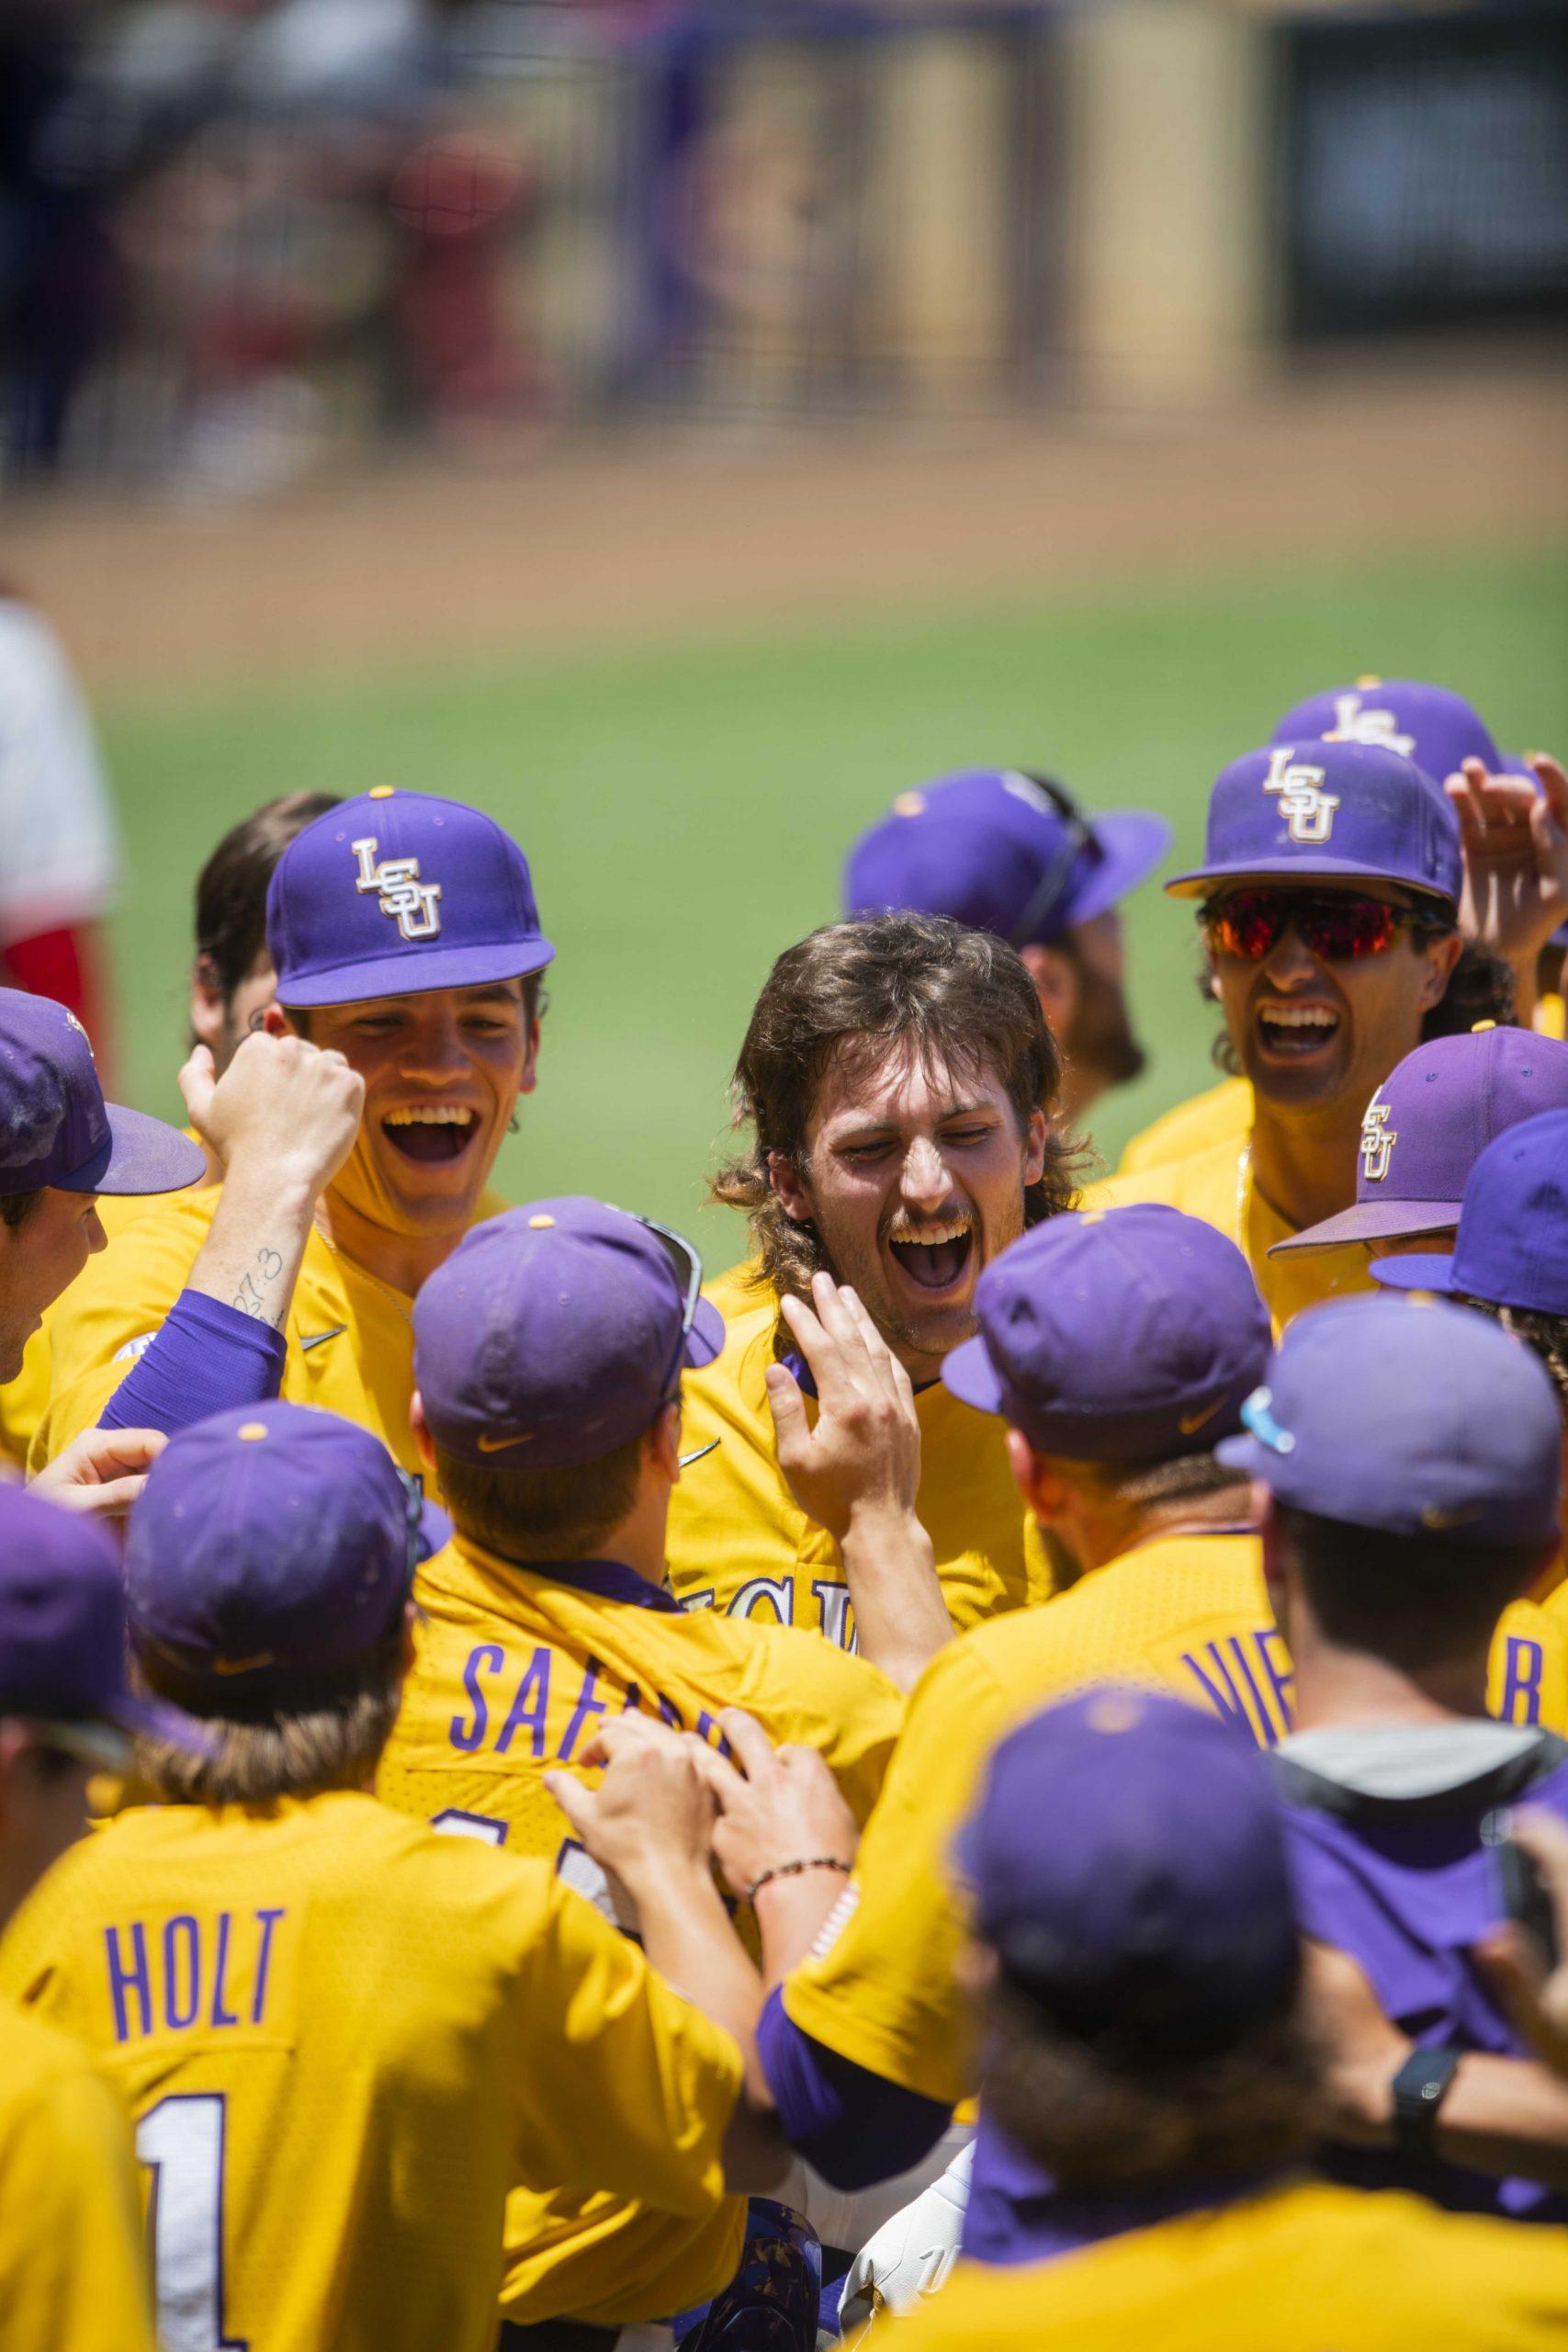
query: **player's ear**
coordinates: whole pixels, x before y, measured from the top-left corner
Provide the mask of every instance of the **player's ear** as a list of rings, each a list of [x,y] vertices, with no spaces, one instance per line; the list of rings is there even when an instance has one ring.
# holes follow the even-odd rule
[[[1072,959],[1055,947],[1032,943],[1020,949],[1020,957],[1033,982],[1046,1022],[1058,1042],[1065,1036],[1077,1006],[1079,990],[1078,974]]]
[[[196,1043],[207,1046],[216,1057],[224,1040],[226,1000],[214,957],[204,952],[197,956],[192,974],[190,1011],[190,1026]]]
[[[1441,1001],[1463,948],[1463,940],[1457,929],[1426,943],[1427,975],[1422,995],[1423,1009],[1429,1009]]]
[[[1294,1586],[1293,1567],[1278,1515],[1268,1488],[1255,1480],[1250,1487],[1250,1508],[1258,1523],[1261,1540],[1264,1578],[1270,1608],[1280,1630],[1288,1636],[1287,1618]]]
[[[795,1159],[787,1155],[771,1150],[767,1155],[769,1179],[773,1189],[792,1221],[807,1224],[811,1217],[810,1205],[800,1182]]]
[[[434,1469],[434,1448],[424,1414],[420,1392],[415,1388],[412,1394],[409,1411],[409,1424],[422,1463],[428,1471]]]
[[[648,1441],[649,1457],[663,1476],[673,1485],[680,1478],[681,1405],[676,1401],[664,1408],[649,1430]]]
[[[264,1010],[260,1018],[260,1026],[264,1034],[276,1038],[299,1034],[295,1028],[284,1008],[274,1000]]]
[[[1006,1433],[1008,1457],[1014,1482],[1029,1509],[1042,1521],[1050,1521],[1059,1513],[1064,1497],[1064,1487],[1046,1457],[1036,1454],[1023,1432],[1010,1427]]]

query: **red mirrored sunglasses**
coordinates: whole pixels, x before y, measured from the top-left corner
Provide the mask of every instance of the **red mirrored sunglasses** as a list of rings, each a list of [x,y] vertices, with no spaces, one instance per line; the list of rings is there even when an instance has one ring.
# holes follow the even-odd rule
[[[1294,927],[1310,953],[1322,962],[1355,960],[1386,952],[1403,928],[1420,935],[1434,935],[1451,926],[1420,910],[1345,892],[1259,888],[1235,891],[1204,905],[1199,917],[1207,944],[1215,952],[1248,961],[1264,961],[1288,929]]]

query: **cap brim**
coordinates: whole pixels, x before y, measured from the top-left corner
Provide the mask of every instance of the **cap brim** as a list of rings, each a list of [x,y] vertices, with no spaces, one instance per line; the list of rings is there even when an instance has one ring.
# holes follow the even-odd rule
[[[74,1193],[116,1195],[156,1194],[189,1187],[207,1174],[207,1158],[200,1145],[160,1119],[115,1103],[105,1105],[109,1131],[106,1144],[77,1170],[48,1180],[54,1188]]]
[[[1003,1390],[982,1338],[977,1337],[961,1344],[944,1358],[940,1374],[944,1386],[961,1401],[980,1411],[995,1415],[1003,1410]]]
[[[727,1339],[727,1327],[720,1312],[708,1299],[699,1297],[687,1340],[684,1359],[686,1369],[702,1369],[716,1361],[722,1351]]]
[[[1082,888],[1071,896],[1064,917],[1067,924],[1085,923],[1120,901],[1148,878],[1169,853],[1174,837],[1173,827],[1162,817],[1145,810],[1116,810],[1093,818],[1089,830],[1104,855],[1087,871]]]
[[[1163,887],[1167,895],[1184,899],[1207,895],[1218,882],[1296,882],[1311,879],[1340,879],[1348,883],[1374,881],[1428,896],[1451,908],[1455,902],[1451,895],[1425,879],[1350,860],[1309,856],[1304,857],[1236,861],[1191,871],[1168,880]]]
[[[1452,1293],[1455,1287],[1453,1280],[1454,1256],[1448,1254],[1410,1254],[1376,1261],[1370,1269],[1372,1280],[1385,1288],[1405,1291]]]
[[[1360,1204],[1269,1247],[1269,1256],[1323,1250],[1348,1243],[1401,1238],[1452,1230],[1457,1227],[1462,1204],[1459,1202],[1419,1202],[1393,1200]]]
[[[542,937],[526,941],[479,945],[421,947],[279,979],[278,1001],[286,1008],[309,1009],[430,991],[482,985],[530,976],[554,960],[554,945]]]
[[[212,1753],[216,1742],[209,1728],[177,1707],[158,1699],[129,1693],[104,1711],[108,1721],[126,1733],[161,1739],[186,1753],[204,1756]]]

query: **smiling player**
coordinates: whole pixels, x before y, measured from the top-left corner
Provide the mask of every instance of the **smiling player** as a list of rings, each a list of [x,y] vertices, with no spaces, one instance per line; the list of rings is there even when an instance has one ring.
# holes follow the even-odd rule
[[[1049,1591],[1049,1573],[1037,1530],[1028,1532],[998,1433],[979,1425],[939,1384],[944,1356],[975,1331],[974,1288],[984,1268],[1026,1228],[1067,1205],[1072,1192],[1063,1148],[1050,1124],[1060,1065],[1027,969],[1003,943],[942,918],[899,913],[821,929],[778,958],[754,1010],[735,1074],[737,1098],[754,1132],[750,1148],[717,1176],[715,1197],[749,1213],[755,1266],[724,1278],[729,1338],[719,1362],[688,1379],[685,1445],[696,1459],[672,1498],[671,1579],[682,1600],[821,1631],[842,1646],[852,1639],[849,1589],[838,1544],[795,1503],[781,1470],[772,1406],[789,1418],[809,1376],[793,1351],[780,1300],[809,1298],[812,1274],[824,1272],[852,1287],[915,1386],[923,1452],[918,1513],[930,1533],[947,1609],[960,1629]]]
[[[1269,1256],[1272,1245],[1348,1207],[1354,1200],[1363,1115],[1374,1093],[1439,1015],[1463,946],[1457,922],[1462,871],[1459,819],[1443,793],[1403,754],[1377,744],[1320,741],[1253,752],[1226,767],[1213,788],[1204,865],[1166,886],[1171,894],[1199,899],[1201,928],[1231,1045],[1254,1090],[1251,1127],[1178,1159],[1114,1179],[1093,1195],[1100,1206],[1163,1201],[1215,1225],[1241,1245],[1278,1328],[1301,1308],[1335,1291],[1368,1287],[1365,1268],[1348,1253]]]
[[[374,1430],[412,1474],[420,1468],[410,1430],[413,1293],[475,1221],[502,1205],[484,1188],[519,1095],[533,1089],[539,1035],[537,974],[549,960],[523,853],[491,819],[458,803],[383,787],[333,808],[298,836],[279,862],[269,890],[267,933],[278,996],[219,1078],[209,1047],[197,1046],[181,1077],[193,1119],[225,1168],[225,1182],[118,1235],[69,1299],[54,1328],[55,1389],[32,1458],[47,1459],[88,1422],[175,1428],[214,1409],[276,1395],[326,1406]]]

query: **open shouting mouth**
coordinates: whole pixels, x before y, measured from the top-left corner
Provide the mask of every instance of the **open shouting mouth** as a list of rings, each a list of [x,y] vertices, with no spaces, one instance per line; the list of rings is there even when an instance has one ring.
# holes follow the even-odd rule
[[[406,1158],[423,1164],[444,1163],[457,1160],[479,1131],[479,1119],[471,1108],[453,1102],[439,1102],[401,1106],[383,1114],[381,1127],[389,1143]]]
[[[1325,1001],[1294,1001],[1278,999],[1259,1003],[1256,1014],[1257,1034],[1266,1057],[1280,1061],[1304,1059],[1334,1044],[1342,1023],[1338,1012]]]
[[[972,1220],[952,1219],[910,1232],[906,1231],[889,1235],[889,1248],[895,1261],[915,1286],[931,1293],[948,1293],[964,1282],[975,1252],[976,1230]]]

